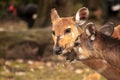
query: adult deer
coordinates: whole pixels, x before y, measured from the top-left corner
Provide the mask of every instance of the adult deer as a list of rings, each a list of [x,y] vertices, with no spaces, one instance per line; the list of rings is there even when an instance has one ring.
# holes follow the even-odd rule
[[[52,35],[54,42],[54,50],[55,54],[57,54],[58,55],[67,53],[66,56],[67,59],[72,61],[73,59],[78,58],[79,58],[78,54],[74,52],[73,53],[73,48],[75,41],[76,40],[78,35],[80,35],[83,31],[81,27],[82,23],[83,24],[87,21],[89,14],[89,12],[87,8],[83,7],[84,8],[79,9],[77,12],[75,17],[72,17],[60,18],[56,10],[54,9],[52,9],[51,15],[52,25],[53,23],[52,31]],[[100,58],[98,59],[94,59],[90,58],[92,59],[84,60],[82,62],[87,65],[94,70],[99,72],[101,74],[108,79],[112,79],[116,80],[120,79],[119,75],[120,71],[113,66],[112,66],[109,64],[105,62],[106,61]],[[104,27],[100,30],[104,30],[103,31],[107,29],[108,30],[109,30],[109,26],[113,26],[112,24],[108,24],[106,28],[106,25],[104,25]],[[76,25],[77,23],[77,26],[80,25],[80,27],[76,27]],[[118,37],[118,35],[114,35],[117,37]],[[114,31],[113,35],[115,33]]]
[[[108,30],[107,33],[103,32],[103,30],[101,30],[97,31],[94,24],[92,23],[88,23],[86,26],[85,31],[81,34],[80,35],[77,39],[77,42],[79,42],[79,46],[78,44],[74,49],[78,55],[80,60],[82,60],[82,62],[88,65],[92,68],[94,69],[97,68],[96,71],[103,75],[105,77],[109,80],[120,80],[120,76],[119,78],[120,72],[120,61],[119,63],[120,55],[120,40],[111,37],[112,33],[113,33],[114,27],[108,27],[111,28],[106,30]],[[91,63],[91,59],[93,62],[97,62],[95,63]],[[95,65],[92,65],[95,64],[99,66],[95,67]]]

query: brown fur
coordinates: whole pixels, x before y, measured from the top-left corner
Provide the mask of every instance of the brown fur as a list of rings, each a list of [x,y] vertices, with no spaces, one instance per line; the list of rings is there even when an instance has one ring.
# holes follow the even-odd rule
[[[96,39],[94,43],[93,42],[93,47],[95,51],[96,52],[102,57],[108,61],[110,63],[112,64],[110,65],[114,65],[114,66],[119,68],[120,70],[120,60],[119,62],[120,58],[120,40],[109,37],[104,35],[100,33],[98,33],[96,37]]]
[[[91,59],[83,60],[82,62],[87,65],[91,68],[97,71],[102,75],[109,80],[120,80],[120,64],[119,60],[120,56],[120,40],[114,39],[110,37],[104,35],[100,33],[97,33],[97,35],[95,41],[91,42],[91,41],[89,42],[88,38],[84,32],[80,38],[81,43],[81,47],[87,52],[84,52],[90,55],[88,56],[94,55],[95,53],[95,57],[99,59]],[[92,45],[89,47],[92,47],[92,49],[89,49],[88,44]],[[103,60],[107,60],[107,62],[103,62]],[[84,54],[85,53],[81,54],[84,55]],[[97,53],[97,57],[96,55]],[[102,71],[99,71],[100,70]]]
[[[97,59],[89,58],[91,59],[81,61],[92,69],[98,72],[106,78],[106,79],[111,80],[120,80],[120,70],[111,65],[107,63],[105,63],[104,64],[103,59],[99,58]],[[58,35],[62,35],[64,30],[70,25],[73,30],[75,27],[75,21],[73,17],[60,18],[59,16],[59,19],[55,20],[52,20],[52,24],[53,24],[52,30],[54,30],[57,36]],[[71,35],[67,36],[63,39],[60,41],[60,45],[64,47],[65,47],[66,44],[69,44],[69,43],[74,41],[76,39],[72,39]],[[120,34],[120,28],[119,28],[120,26],[117,26],[115,29],[115,30],[112,36],[116,38],[120,38],[119,32]],[[71,56],[69,53],[68,58],[72,59],[76,57],[72,56],[75,54],[71,54]],[[81,34],[83,32],[81,28],[79,26],[78,28],[79,34]],[[55,36],[53,36],[54,43],[56,43]],[[86,54],[88,54],[87,52],[86,50]],[[117,29],[118,27],[119,29],[119,30]],[[69,45],[68,46],[69,49]],[[90,52],[89,54],[91,54]]]
[[[109,63],[104,63],[102,59],[90,59],[88,60],[84,60],[82,61],[83,63],[84,64],[91,68],[92,69],[96,71],[102,75],[108,80],[119,80],[120,78],[120,70],[116,68],[115,67],[108,64]]]
[[[73,21],[73,17],[70,17],[66,18],[59,18],[57,21],[53,22],[53,26],[52,30],[56,32],[54,33],[57,35],[54,36],[53,37],[54,42],[56,43],[55,36],[60,36],[64,35],[64,32],[68,27],[69,26],[74,34],[75,35],[73,39],[72,37],[71,39],[72,33],[69,34],[64,36],[64,38],[59,40],[59,45],[62,47],[68,49],[66,48],[70,48],[70,45],[68,45],[72,42],[74,42],[78,35],[75,28],[73,27],[77,27],[75,25],[75,21]],[[79,30],[80,34],[82,30],[80,28]],[[77,30],[78,30],[78,29],[77,28]],[[54,44],[54,45],[55,45],[55,44]]]

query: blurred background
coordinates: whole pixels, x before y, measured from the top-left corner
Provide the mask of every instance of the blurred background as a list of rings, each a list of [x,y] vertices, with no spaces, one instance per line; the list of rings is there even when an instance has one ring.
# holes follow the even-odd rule
[[[74,80],[106,80],[106,79],[80,62],[72,63],[66,63],[65,59],[63,57],[59,56],[55,56],[52,51],[53,43],[51,36],[51,26],[52,26],[50,18],[50,12],[52,8],[56,8],[58,12],[61,17],[65,17],[74,16],[78,9],[82,7],[86,7],[89,9],[90,13],[89,21],[93,21],[99,27],[107,22],[111,21],[115,23],[115,25],[118,25],[120,20],[120,0],[0,0],[0,80]]]

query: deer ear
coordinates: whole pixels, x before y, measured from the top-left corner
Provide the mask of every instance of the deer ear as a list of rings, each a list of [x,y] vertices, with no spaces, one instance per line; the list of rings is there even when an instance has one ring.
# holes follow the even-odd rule
[[[95,40],[96,29],[94,23],[91,22],[87,24],[85,28],[85,32],[87,35],[91,40]]]
[[[59,16],[56,9],[54,8],[52,9],[51,10],[51,19],[52,23],[58,19],[59,17]]]
[[[115,27],[114,23],[110,22],[107,23],[100,28],[99,31],[100,32],[108,36],[111,36],[114,30],[114,25]]]
[[[81,25],[85,23],[89,17],[89,12],[88,8],[84,7],[80,8],[77,12],[75,16],[75,20],[78,25]]]

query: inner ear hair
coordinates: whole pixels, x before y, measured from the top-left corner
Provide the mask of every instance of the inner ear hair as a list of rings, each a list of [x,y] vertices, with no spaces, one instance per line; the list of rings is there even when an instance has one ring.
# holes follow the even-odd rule
[[[109,22],[105,24],[99,29],[99,33],[100,32],[108,36],[111,36],[113,34],[114,30],[114,25],[115,27],[114,23],[110,22]]]
[[[60,18],[58,14],[56,9],[54,8],[52,9],[51,10],[51,18],[52,22],[56,21],[59,17]]]
[[[90,40],[95,40],[95,35],[91,35]]]
[[[95,24],[91,22],[90,22],[86,25],[85,30],[85,32],[90,39],[91,40],[95,40],[96,30]]]
[[[80,8],[77,12],[75,16],[75,22],[80,25],[81,25],[85,24],[89,16],[89,12],[88,8],[84,7]]]
[[[87,24],[86,23],[85,29],[85,33],[89,36],[95,35],[96,31],[96,28],[94,23],[90,22]]]

